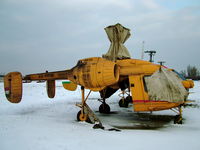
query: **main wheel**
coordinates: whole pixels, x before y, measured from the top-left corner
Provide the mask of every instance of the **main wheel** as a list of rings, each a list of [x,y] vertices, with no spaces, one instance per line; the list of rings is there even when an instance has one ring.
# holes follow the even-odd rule
[[[174,119],[174,124],[182,124],[183,123],[182,119],[183,120],[181,116],[180,115],[176,115]]]
[[[126,101],[130,103],[132,103],[132,96],[128,95],[126,98]]]
[[[77,114],[77,120],[80,121],[85,121],[89,123],[91,122],[87,114],[83,113],[82,115],[81,111],[81,109]]]
[[[120,107],[126,107],[127,109],[129,102],[129,101],[125,99],[120,99],[119,104]]]
[[[108,104],[104,103],[100,105],[99,110],[100,113],[109,114],[110,112],[110,106]]]

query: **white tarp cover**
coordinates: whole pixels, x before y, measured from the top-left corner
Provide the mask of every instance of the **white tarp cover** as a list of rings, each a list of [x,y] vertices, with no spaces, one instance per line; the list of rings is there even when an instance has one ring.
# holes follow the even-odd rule
[[[130,33],[130,29],[124,27],[120,24],[118,22],[118,24],[106,27],[105,30],[109,39],[111,43],[110,47],[107,53],[102,56],[102,57],[107,59],[110,60],[114,61],[118,59],[126,59],[131,57],[126,47],[123,45],[128,38],[129,38],[131,34]]]
[[[172,71],[169,70],[162,67],[151,76],[149,77],[145,77],[145,83],[146,81],[147,90],[151,101],[152,100],[160,101],[177,102],[183,102],[187,97],[189,93],[188,92],[184,87],[182,84],[181,80],[178,76],[177,74]]]

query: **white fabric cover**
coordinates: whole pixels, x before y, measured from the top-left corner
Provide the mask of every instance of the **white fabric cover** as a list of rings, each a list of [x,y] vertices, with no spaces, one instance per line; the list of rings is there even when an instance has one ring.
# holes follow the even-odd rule
[[[178,77],[178,75],[172,71],[162,67],[157,71],[150,77],[145,77],[145,79],[147,90],[151,101],[152,100],[159,101],[178,102],[183,102],[187,97],[189,93],[188,92],[184,87],[182,84],[180,77]]]
[[[131,57],[126,47],[123,45],[128,38],[129,38],[131,34],[130,33],[130,29],[124,27],[120,24],[118,22],[118,24],[111,26],[106,27],[105,30],[109,39],[111,43],[110,47],[107,53],[102,56],[102,57],[107,59],[110,60],[114,61],[118,59],[124,59],[129,58]]]

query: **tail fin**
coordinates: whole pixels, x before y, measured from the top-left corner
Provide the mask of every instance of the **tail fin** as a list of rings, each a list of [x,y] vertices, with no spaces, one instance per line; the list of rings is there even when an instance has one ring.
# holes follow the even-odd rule
[[[5,94],[9,102],[10,101],[12,103],[19,103],[21,101],[22,97],[22,76],[20,72],[11,72],[7,74],[4,78],[4,86]]]
[[[55,80],[47,80],[46,84],[47,94],[49,98],[54,98],[55,96],[55,86],[56,88],[55,84]]]

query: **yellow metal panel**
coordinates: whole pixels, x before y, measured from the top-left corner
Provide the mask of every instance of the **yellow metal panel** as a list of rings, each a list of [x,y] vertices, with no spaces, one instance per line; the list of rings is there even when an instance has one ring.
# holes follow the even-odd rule
[[[4,78],[4,87],[6,96],[9,102],[10,101],[12,103],[19,103],[21,101],[22,95],[22,77],[21,73],[17,72],[10,72],[12,73],[8,73]]]
[[[148,94],[146,92],[144,88],[143,77],[142,75],[132,76],[134,75],[130,76],[129,77],[129,81],[131,93],[133,97],[133,101],[136,100],[149,100]]]
[[[94,57],[92,58],[79,60],[80,64],[73,68],[73,76],[69,77],[69,80],[73,81],[75,83],[83,86],[87,89],[96,90],[104,88],[107,86],[117,83],[119,79],[119,69],[115,62],[109,61],[105,59],[98,57]]]
[[[144,83],[145,85],[142,74],[137,76],[129,76],[130,89],[131,91],[132,96],[133,104],[134,111],[138,112],[145,111],[155,111],[164,110],[176,107],[177,107],[182,103],[175,103],[164,101],[154,101],[150,100],[148,94],[145,90],[144,85]]]
[[[183,86],[187,89],[195,87],[194,86],[194,82],[191,80],[183,80],[182,82]]]
[[[47,94],[49,98],[54,98],[55,96],[55,80],[47,80],[46,84]]]
[[[164,101],[142,101],[144,102],[140,101],[142,102],[136,102],[132,103],[134,104],[134,111],[138,112],[145,111],[156,111],[170,109],[176,107],[177,107],[181,104],[183,103],[175,103]]]
[[[77,88],[77,84],[74,83],[70,81],[64,81],[66,82],[62,82],[63,87],[67,90],[71,91],[75,91]]]
[[[128,59],[124,60],[119,60],[115,63],[120,66],[120,74],[121,76],[130,75],[150,75],[154,73],[154,72],[160,68],[160,65],[154,64],[150,62],[141,60],[133,59]]]

